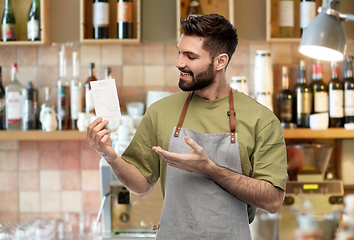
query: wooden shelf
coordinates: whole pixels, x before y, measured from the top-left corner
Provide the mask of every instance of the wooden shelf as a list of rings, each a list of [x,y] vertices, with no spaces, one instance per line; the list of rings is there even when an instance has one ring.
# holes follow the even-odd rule
[[[312,130],[308,128],[299,128],[297,129],[283,129],[284,138],[287,139],[343,139],[354,138],[354,130],[347,130],[343,128],[331,128],[324,130]]]

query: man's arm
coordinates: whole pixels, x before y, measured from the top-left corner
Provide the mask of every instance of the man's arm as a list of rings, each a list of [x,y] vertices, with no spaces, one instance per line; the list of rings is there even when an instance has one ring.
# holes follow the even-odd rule
[[[145,196],[153,190],[155,185],[150,183],[141,173],[135,166],[127,162],[119,156],[117,155],[112,146],[112,141],[109,136],[110,132],[105,128],[109,121],[98,118],[90,124],[87,129],[87,133],[86,140],[92,148],[102,156],[110,166],[113,172],[117,178],[127,189],[135,194],[140,197]]]

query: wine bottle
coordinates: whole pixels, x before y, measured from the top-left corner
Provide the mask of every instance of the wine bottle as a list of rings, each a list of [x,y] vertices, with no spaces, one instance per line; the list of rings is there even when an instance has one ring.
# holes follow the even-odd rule
[[[66,71],[66,54],[64,50],[63,50],[59,52],[59,79],[57,83],[57,110],[58,126],[58,130],[65,130],[70,129],[70,122],[71,124],[70,117],[70,87],[69,82],[67,78]]]
[[[5,97],[6,101],[5,106],[6,128],[8,130],[21,130],[22,122],[22,94],[23,88],[20,82],[18,81],[17,76],[17,64],[13,62],[12,66],[11,75],[11,81],[5,88]]]
[[[0,65],[0,130],[6,129],[5,128],[5,90],[3,86],[2,79],[2,68]]]
[[[314,0],[301,0],[300,3],[300,22],[301,36],[303,32],[309,24],[316,16],[316,1]]]
[[[321,62],[322,61],[317,60],[313,65],[313,81],[311,85],[312,86],[313,96],[313,113],[321,113],[328,112],[328,86],[324,83],[323,78],[323,66]]]
[[[344,114],[343,103],[343,94],[344,96],[343,90],[343,86],[342,82],[338,79],[338,64],[335,62],[331,62],[331,66],[332,76],[331,80],[329,83],[329,127],[343,127]]]
[[[187,11],[187,15],[192,16],[198,16],[203,14],[202,11],[201,5],[199,1],[200,0],[190,0]]]
[[[108,38],[109,28],[109,5],[108,0],[94,0],[93,3],[93,36],[95,39],[99,39]]]
[[[344,109],[345,123],[354,123],[354,88],[353,67],[353,61],[354,57],[352,56],[347,56],[345,62],[344,83]]]
[[[133,38],[133,4],[132,0],[118,0],[117,5],[117,20],[118,28],[117,26],[118,34],[118,39]]]
[[[112,68],[108,67],[105,69],[105,77],[106,81],[108,79],[113,79],[111,69]]]
[[[12,6],[12,1],[10,0],[5,0],[5,6],[3,14],[2,23],[2,41],[6,42],[9,41],[16,41],[16,23],[14,14]]]
[[[73,52],[72,55],[73,67],[72,65],[73,71],[73,77],[71,81],[70,90],[70,102],[71,116],[72,122],[71,124],[72,130],[77,130],[77,126],[78,114],[80,112],[82,112],[82,87],[81,83],[79,79],[79,63],[78,52]]]
[[[23,88],[23,99],[24,103],[23,108],[23,113],[22,130],[37,129],[38,121],[38,90],[33,87],[34,83],[30,81],[28,84],[27,88]]]
[[[298,68],[298,74],[297,83],[295,87],[296,105],[296,122],[298,126],[298,127],[302,127],[309,128],[309,118],[312,111],[312,90],[307,83],[306,76],[306,67],[305,63],[302,59],[300,62],[300,66]]]
[[[293,97],[292,93],[289,89],[289,77],[288,68],[284,66],[283,68],[282,66],[282,90],[277,96],[278,117],[281,123],[285,123],[285,125],[289,125],[291,122],[293,118],[293,109],[292,111],[293,103]]]
[[[39,0],[32,0],[32,3],[30,7],[28,15],[27,30],[27,37],[29,41],[36,41],[40,40],[40,5]]]
[[[294,1],[292,0],[280,0],[279,3],[279,37],[282,38],[290,38],[294,37]]]
[[[86,81],[85,84],[85,112],[88,113],[93,113],[95,112],[93,99],[90,82],[93,81],[97,81],[96,77],[95,76],[95,65],[94,63],[90,63],[89,66],[89,76]]]

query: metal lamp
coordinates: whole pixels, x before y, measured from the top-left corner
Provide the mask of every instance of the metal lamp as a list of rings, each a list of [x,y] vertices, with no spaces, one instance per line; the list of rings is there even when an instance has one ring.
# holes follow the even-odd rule
[[[311,21],[304,31],[298,48],[299,52],[308,57],[326,61],[339,61],[343,60],[346,49],[346,37],[342,26],[341,21],[348,21],[346,20],[354,21],[354,15],[348,14],[343,14],[338,11],[340,6],[340,0],[324,0],[322,6],[318,10],[319,14]]]

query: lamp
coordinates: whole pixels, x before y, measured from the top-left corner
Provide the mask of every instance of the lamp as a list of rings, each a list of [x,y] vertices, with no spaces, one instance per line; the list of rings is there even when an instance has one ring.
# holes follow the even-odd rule
[[[354,15],[348,14],[343,14],[338,11],[340,6],[340,0],[324,0],[322,6],[318,10],[319,14],[311,21],[304,31],[298,48],[299,52],[308,57],[326,61],[339,61],[343,60],[346,49],[346,37],[342,26],[341,21],[346,20],[354,21]]]

